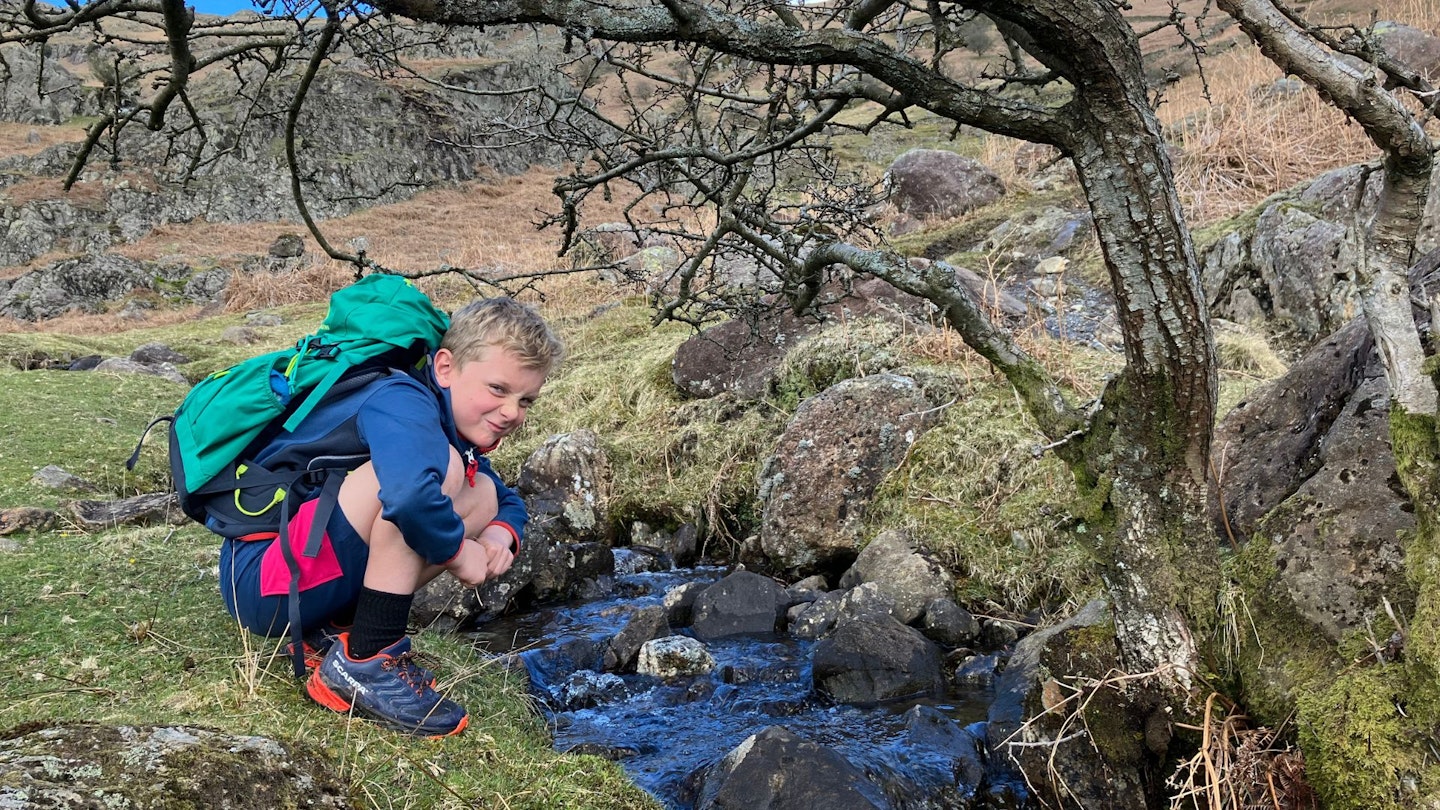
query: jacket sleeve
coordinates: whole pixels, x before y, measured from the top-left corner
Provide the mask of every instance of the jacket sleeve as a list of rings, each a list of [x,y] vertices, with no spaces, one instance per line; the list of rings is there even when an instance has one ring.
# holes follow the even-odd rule
[[[374,471],[380,486],[381,515],[399,528],[408,544],[429,564],[445,564],[459,552],[464,536],[464,524],[442,487],[450,460],[451,447],[441,426],[439,407],[433,396],[416,385],[401,383],[380,386],[364,401],[357,414],[357,425],[361,438],[369,447]]]
[[[513,551],[518,553],[523,536],[524,529],[528,521],[528,510],[522,498],[517,492],[506,485],[490,464],[488,458],[477,455],[478,469],[491,478],[495,485],[498,507],[497,515],[490,525],[498,525],[508,530],[514,538]]]

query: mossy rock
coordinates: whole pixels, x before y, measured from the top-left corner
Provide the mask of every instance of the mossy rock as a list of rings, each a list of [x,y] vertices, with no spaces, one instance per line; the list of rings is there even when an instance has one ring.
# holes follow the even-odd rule
[[[335,766],[319,754],[294,749],[266,737],[233,735],[186,726],[116,726],[77,724],[26,729],[20,727],[0,736],[0,806],[75,807],[120,807],[148,810],[189,807],[271,810],[275,808],[346,808],[351,806]]]

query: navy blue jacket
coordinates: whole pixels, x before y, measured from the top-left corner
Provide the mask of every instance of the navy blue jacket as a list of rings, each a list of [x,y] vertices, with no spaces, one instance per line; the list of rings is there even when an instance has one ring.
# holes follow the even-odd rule
[[[262,466],[289,447],[323,439],[343,445],[350,443],[367,450],[380,486],[381,515],[399,528],[408,544],[430,564],[446,564],[458,554],[464,537],[463,523],[442,487],[449,461],[449,448],[454,446],[477,473],[489,476],[495,483],[499,509],[494,522],[509,530],[518,547],[528,516],[523,500],[492,469],[482,450],[459,436],[454,425],[449,390],[436,384],[428,362],[423,369],[407,373],[396,371],[352,393],[318,405],[292,433],[283,433],[254,458]]]

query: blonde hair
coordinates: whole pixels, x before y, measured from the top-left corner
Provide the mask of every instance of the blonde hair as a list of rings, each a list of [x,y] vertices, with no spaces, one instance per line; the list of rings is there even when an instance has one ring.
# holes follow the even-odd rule
[[[479,359],[485,348],[496,346],[514,354],[524,368],[549,373],[563,356],[564,346],[537,312],[511,298],[502,296],[474,301],[455,312],[441,345],[452,353],[459,365]]]

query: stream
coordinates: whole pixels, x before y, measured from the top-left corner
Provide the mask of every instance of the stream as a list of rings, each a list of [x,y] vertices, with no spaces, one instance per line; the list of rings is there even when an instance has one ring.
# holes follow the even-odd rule
[[[971,803],[974,784],[965,785],[953,753],[915,745],[909,729],[918,713],[939,713],[984,740],[984,722],[992,697],[990,686],[951,691],[938,699],[900,701],[872,707],[837,704],[817,694],[811,684],[810,652],[815,643],[780,634],[723,638],[705,643],[716,664],[710,674],[666,680],[647,675],[602,673],[599,657],[606,641],[623,627],[630,608],[661,604],[666,591],[688,582],[713,582],[729,572],[717,567],[617,574],[606,595],[492,620],[473,634],[478,645],[490,654],[514,654],[522,661],[554,735],[555,749],[595,754],[620,762],[630,777],[671,809],[686,810],[694,806],[696,787],[690,776],[767,726],[782,725],[798,735],[836,750],[873,780],[884,785],[896,808],[1020,806],[1023,787],[1007,783],[986,787],[982,804]],[[933,803],[926,795],[958,792],[964,803]],[[628,550],[615,550],[618,571],[634,565]]]

